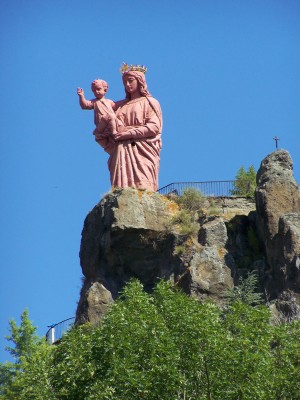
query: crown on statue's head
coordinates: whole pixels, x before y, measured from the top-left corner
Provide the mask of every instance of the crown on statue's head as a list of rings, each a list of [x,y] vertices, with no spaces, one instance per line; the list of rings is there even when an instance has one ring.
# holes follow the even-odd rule
[[[123,63],[120,69],[121,74],[132,71],[136,71],[141,72],[145,74],[147,70],[146,66],[142,65],[128,65],[128,64],[123,62]]]

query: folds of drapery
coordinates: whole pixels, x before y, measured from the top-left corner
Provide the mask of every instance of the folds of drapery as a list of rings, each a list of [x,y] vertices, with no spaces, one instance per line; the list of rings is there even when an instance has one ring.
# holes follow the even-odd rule
[[[142,97],[123,104],[116,112],[117,124],[118,127],[125,127],[126,131],[130,130],[132,134],[132,139],[115,142],[109,133],[100,134],[95,131],[95,139],[104,149],[110,156],[108,162],[112,187],[132,187],[154,191],[158,190],[158,177],[161,145],[161,140],[162,118],[159,104],[156,99],[150,98]]]

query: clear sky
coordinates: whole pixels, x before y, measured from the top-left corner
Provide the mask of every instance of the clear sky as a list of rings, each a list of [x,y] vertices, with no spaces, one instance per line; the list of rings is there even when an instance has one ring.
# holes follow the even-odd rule
[[[14,318],[18,321],[23,310],[27,307],[39,334],[43,336],[49,324],[74,316],[81,286],[81,271],[78,254],[84,218],[110,188],[106,153],[93,141],[93,112],[80,110],[76,90],[77,86],[84,87],[87,98],[93,98],[90,85],[95,78],[105,79],[109,84],[108,98],[116,100],[124,98],[124,93],[119,68],[123,62],[148,66],[147,80],[150,93],[161,102],[164,117],[163,144],[159,182],[161,187],[175,181],[233,180],[239,166],[258,168],[262,159],[275,149],[274,135],[280,137],[279,146],[289,151],[293,159],[295,178],[300,181],[300,111],[300,2],[296,0],[153,0],[149,1],[55,0],[0,0],[1,83],[1,213],[0,362],[6,358],[4,335],[8,334],[8,319]]]

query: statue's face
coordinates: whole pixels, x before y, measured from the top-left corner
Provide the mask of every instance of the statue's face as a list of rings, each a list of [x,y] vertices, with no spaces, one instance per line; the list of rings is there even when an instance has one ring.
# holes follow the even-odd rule
[[[93,86],[92,90],[96,98],[101,99],[106,93],[108,89],[107,85],[95,85],[97,86]]]
[[[134,77],[129,75],[124,78],[124,85],[126,89],[127,92],[131,94],[135,93],[140,90],[139,89],[139,88],[137,79]]]

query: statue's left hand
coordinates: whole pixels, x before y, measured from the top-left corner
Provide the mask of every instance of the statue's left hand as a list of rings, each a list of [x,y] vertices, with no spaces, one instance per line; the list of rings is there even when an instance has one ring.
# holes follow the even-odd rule
[[[113,137],[115,141],[119,141],[132,139],[133,136],[131,131],[129,130],[127,131],[125,131],[113,133]]]
[[[113,137],[115,141],[117,141],[128,140],[132,138],[132,133],[130,132],[130,128],[125,126],[118,126],[118,132],[113,133]]]

